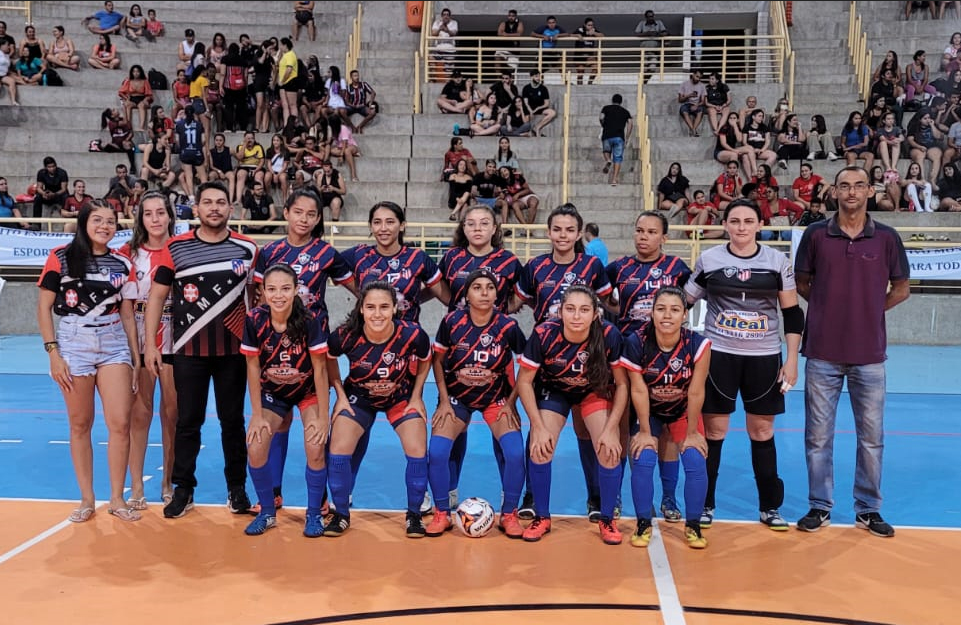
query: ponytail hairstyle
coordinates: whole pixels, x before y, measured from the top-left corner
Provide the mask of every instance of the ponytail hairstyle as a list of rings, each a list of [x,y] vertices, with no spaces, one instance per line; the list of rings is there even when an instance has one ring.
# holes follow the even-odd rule
[[[647,360],[649,355],[653,355],[658,353],[660,349],[657,342],[655,325],[652,318],[641,327],[642,350],[642,360],[645,362],[637,363],[643,367],[647,366]],[[671,285],[659,288],[655,293],[652,302],[652,311],[658,300],[665,296],[674,296],[680,298],[683,304],[687,306],[686,294],[680,287]]]
[[[305,342],[307,335],[307,326],[310,315],[300,295],[296,292],[296,288],[298,284],[298,276],[290,266],[284,263],[278,263],[269,267],[264,273],[263,279],[265,283],[268,276],[274,273],[282,273],[289,277],[295,287],[295,291],[293,299],[291,311],[287,321],[287,326],[285,334],[295,343]]]
[[[594,290],[585,285],[575,284],[568,287],[561,298],[561,307],[565,304],[573,294],[583,294],[589,298],[595,313],[595,317],[590,326],[588,338],[586,343],[588,358],[585,364],[585,374],[591,389],[600,396],[610,399],[611,393],[611,371],[606,355],[606,349],[603,326],[600,317],[601,304]]]
[[[646,210],[639,214],[635,221],[635,228],[643,217],[652,217],[658,220],[662,227],[662,234],[667,235],[669,228],[669,222],[665,215],[657,211]]]
[[[404,209],[394,202],[386,201],[381,201],[376,204],[370,209],[368,217],[368,226],[372,225],[375,212],[379,209],[383,208],[392,212],[399,221],[402,227],[398,235],[398,242],[402,247],[404,243],[403,237],[406,224],[406,217]],[[335,115],[331,120],[338,119]]]
[[[466,279],[464,288],[465,300],[468,299],[466,295],[469,291],[472,284],[479,279],[485,279],[490,281],[493,285],[495,289],[495,301],[499,293],[497,293],[498,283],[498,278],[489,267],[482,267],[474,270],[469,273]]]
[[[65,252],[67,264],[67,276],[79,279],[84,279],[88,266],[93,258],[93,247],[87,230],[87,226],[91,213],[98,209],[107,209],[114,215],[114,209],[103,199],[94,199],[80,207],[77,219],[77,230],[74,238],[66,247]]]
[[[313,238],[323,239],[324,229],[323,205],[313,186],[309,187],[305,187],[292,191],[284,204],[284,210],[289,210],[298,198],[305,198],[313,202],[316,207],[319,219],[317,224],[311,231],[310,236]]]
[[[135,213],[133,232],[129,245],[131,255],[135,254],[139,248],[143,246],[149,239],[149,235],[144,224],[143,207],[144,202],[148,200],[157,199],[161,200],[169,218],[168,231],[169,236],[174,236],[176,216],[167,195],[157,189],[145,192],[140,199],[140,207],[142,208]]]
[[[452,238],[452,247],[466,249],[469,245],[465,230],[465,222],[468,214],[475,211],[483,211],[489,214],[495,227],[491,242],[492,247],[496,249],[503,247],[503,232],[499,218],[495,213],[493,209],[485,204],[474,204],[462,211]]]
[[[388,282],[381,280],[376,280],[367,283],[361,289],[359,293],[354,307],[347,317],[344,323],[338,329],[347,343],[347,337],[358,337],[363,335],[364,321],[362,310],[363,303],[370,292],[377,290],[383,291],[389,293],[391,299],[396,308],[397,300],[397,295],[395,290]]]
[[[577,224],[578,232],[583,232],[584,222],[582,217],[577,210],[573,203],[565,203],[552,210],[547,219],[548,230],[550,229],[553,219],[557,216],[570,216],[575,218]],[[578,239],[574,245],[574,250],[575,254],[583,254],[586,250],[582,239]]]

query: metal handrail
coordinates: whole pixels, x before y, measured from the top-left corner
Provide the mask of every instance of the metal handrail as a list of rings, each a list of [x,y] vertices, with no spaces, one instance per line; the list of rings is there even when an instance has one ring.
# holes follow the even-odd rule
[[[360,59],[361,47],[361,29],[363,13],[362,3],[358,3],[356,15],[352,21],[351,33],[348,36],[348,40],[345,61],[345,72],[348,73],[354,69],[358,69]]]
[[[770,2],[771,21],[774,35],[781,44],[782,76],[786,76],[785,83],[785,95],[789,103],[794,107],[795,75],[796,56],[792,48],[784,1]]]
[[[862,18],[857,13],[857,1],[851,0],[850,5],[848,36],[848,49],[855,72],[855,76],[859,95],[862,100],[867,101],[870,93],[871,84],[873,55],[868,45],[868,38]]]
[[[30,1],[20,2],[13,2],[5,1],[0,3],[0,11],[4,11],[23,12],[25,17],[25,24],[32,24],[32,4]]]
[[[570,138],[571,100],[571,76],[569,72],[565,76],[564,113],[563,122],[563,146],[561,202],[566,204],[569,200],[569,191],[570,163],[571,159],[570,150],[571,143]]]

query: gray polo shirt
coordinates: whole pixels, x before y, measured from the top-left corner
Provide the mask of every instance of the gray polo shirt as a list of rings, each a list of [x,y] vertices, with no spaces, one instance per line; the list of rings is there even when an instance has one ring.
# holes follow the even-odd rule
[[[801,350],[806,357],[842,364],[859,365],[882,363],[886,358],[886,338],[885,305],[889,282],[910,278],[910,268],[902,241],[893,228],[877,222],[868,215],[863,231],[852,239],[842,231],[836,217],[812,224],[804,232],[797,250],[795,272],[811,274],[811,286]]]

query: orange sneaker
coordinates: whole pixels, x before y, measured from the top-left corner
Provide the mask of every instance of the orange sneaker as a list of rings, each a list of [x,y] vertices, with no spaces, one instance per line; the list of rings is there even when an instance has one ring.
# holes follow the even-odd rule
[[[522,536],[523,540],[529,542],[537,542],[545,535],[551,531],[551,519],[538,516],[536,516],[530,525],[523,531]]]
[[[426,526],[426,535],[429,537],[437,537],[441,536],[446,532],[452,530],[453,526],[450,512],[442,512],[438,510],[435,510],[430,523]]]
[[[505,534],[508,538],[515,539],[523,538],[524,529],[519,520],[516,508],[513,512],[505,514],[501,514],[500,521],[498,525],[498,529]]]
[[[618,529],[614,520],[602,518],[598,521],[598,526],[602,540],[605,544],[614,545],[619,545],[622,541],[622,534]]]

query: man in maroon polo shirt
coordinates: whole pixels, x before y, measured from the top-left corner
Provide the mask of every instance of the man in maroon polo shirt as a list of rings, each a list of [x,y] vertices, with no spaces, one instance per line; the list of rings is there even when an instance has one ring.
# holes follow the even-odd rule
[[[894,529],[880,516],[885,386],[886,332],[885,311],[908,299],[910,270],[905,250],[897,231],[873,220],[865,208],[872,189],[866,171],[851,165],[836,174],[834,195],[840,207],[833,218],[810,225],[804,232],[797,251],[795,269],[798,293],[809,302],[801,349],[807,360],[805,370],[805,443],[809,485],[810,511],[796,523],[799,530],[813,532],[830,524],[830,512],[833,505],[833,446],[837,403],[846,377],[855,421],[857,448],[854,492],[856,526],[882,537],[894,537]]]

